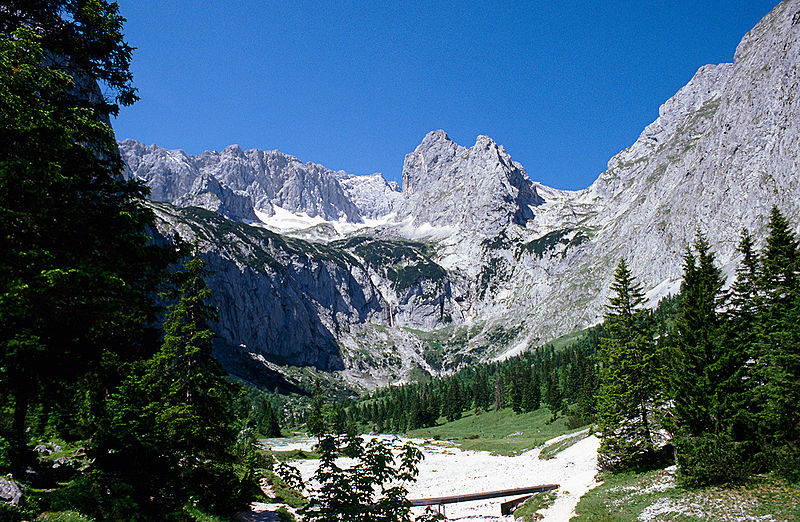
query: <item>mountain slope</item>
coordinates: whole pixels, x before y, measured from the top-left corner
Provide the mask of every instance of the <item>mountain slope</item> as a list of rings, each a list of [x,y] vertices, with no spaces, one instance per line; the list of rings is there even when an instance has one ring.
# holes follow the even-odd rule
[[[153,186],[153,197],[181,206],[197,204],[237,221],[254,222],[249,210],[264,222],[259,229],[193,210],[159,206],[160,227],[165,235],[176,229],[188,238],[198,235],[206,239],[206,258],[226,276],[212,283],[224,314],[219,327],[228,346],[246,345],[253,355],[293,364],[314,364],[327,369],[343,368],[348,378],[369,385],[405,377],[416,368],[431,372],[448,370],[472,360],[503,356],[601,320],[615,264],[624,256],[653,299],[678,288],[683,254],[698,229],[707,234],[729,275],[737,262],[735,249],[742,226],[761,236],[770,207],[777,204],[796,224],[800,215],[800,0],[783,1],[741,40],[733,63],[703,66],[689,83],[659,109],[659,118],[645,129],[635,143],[612,158],[595,183],[581,191],[560,191],[531,181],[523,167],[488,137],[480,136],[470,149],[453,143],[443,131],[430,132],[404,162],[402,193],[380,176],[354,176],[298,160],[275,151],[242,150],[235,146],[193,157],[127,140],[119,145],[132,172]],[[252,268],[240,256],[278,260],[266,270]],[[295,237],[266,236],[265,225]],[[277,226],[288,214],[296,222],[290,227]],[[237,243],[234,249],[219,240],[220,233]]]

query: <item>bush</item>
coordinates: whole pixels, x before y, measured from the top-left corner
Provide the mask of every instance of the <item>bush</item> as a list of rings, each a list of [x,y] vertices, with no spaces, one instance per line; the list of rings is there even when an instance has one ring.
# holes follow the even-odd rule
[[[749,475],[748,460],[742,456],[741,448],[729,437],[723,434],[709,434],[704,436],[676,438],[675,443],[679,476],[684,484],[690,487],[697,487],[720,484],[740,480]]]

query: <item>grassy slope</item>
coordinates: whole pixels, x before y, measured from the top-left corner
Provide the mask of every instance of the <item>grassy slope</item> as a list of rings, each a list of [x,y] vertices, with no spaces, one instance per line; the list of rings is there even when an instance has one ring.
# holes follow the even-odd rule
[[[756,478],[744,484],[696,489],[686,489],[676,485],[673,469],[615,475],[605,474],[599,476],[604,482],[582,498],[576,509],[578,516],[572,521],[618,522],[642,519],[657,521],[708,521],[755,520],[768,515],[767,520],[800,520],[800,485],[769,478]]]
[[[532,412],[516,415],[509,409],[486,412],[479,415],[470,412],[460,419],[433,427],[414,430],[405,435],[416,438],[429,438],[454,441],[460,448],[468,450],[482,450],[505,455],[514,455],[536,447],[554,437],[574,431],[566,428],[564,417],[560,417],[552,423],[548,424],[551,414],[545,407]],[[521,431],[522,435],[508,436]]]

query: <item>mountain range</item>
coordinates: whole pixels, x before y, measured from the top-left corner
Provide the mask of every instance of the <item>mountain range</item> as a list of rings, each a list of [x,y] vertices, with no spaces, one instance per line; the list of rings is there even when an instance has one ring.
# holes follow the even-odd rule
[[[508,356],[602,319],[615,264],[623,257],[647,290],[650,305],[679,289],[683,256],[698,230],[707,235],[726,274],[732,275],[738,261],[736,248],[743,226],[762,239],[769,209],[775,204],[796,224],[800,214],[800,0],[785,0],[759,22],[737,46],[733,63],[702,66],[688,84],[659,108],[659,116],[631,146],[614,156],[594,183],[581,191],[560,190],[540,184],[493,139],[480,135],[472,147],[457,145],[441,130],[429,132],[403,163],[402,188],[378,175],[358,176],[308,163],[278,151],[244,150],[235,145],[194,156],[127,139],[118,144],[130,176],[148,183],[159,232],[167,239],[176,233],[188,240],[197,239],[212,274],[208,280],[219,312],[217,354],[231,372],[258,383],[291,367],[311,366],[341,373],[348,381],[367,387],[453,370],[473,361]]]

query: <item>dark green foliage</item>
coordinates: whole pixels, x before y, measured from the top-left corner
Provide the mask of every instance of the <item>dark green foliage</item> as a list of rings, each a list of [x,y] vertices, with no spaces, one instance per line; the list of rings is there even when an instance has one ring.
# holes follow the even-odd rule
[[[694,487],[725,483],[741,479],[751,471],[749,461],[743,458],[738,445],[727,432],[713,433],[707,432],[697,436],[688,435],[677,435],[674,440],[677,463],[679,467],[681,479],[684,484]]]
[[[720,310],[725,306],[726,297],[722,290],[724,279],[714,261],[714,255],[705,237],[698,233],[693,250],[685,255],[682,307],[678,316],[676,333],[670,356],[669,389],[674,404],[671,419],[677,462],[686,483],[695,485],[712,484],[738,479],[748,472],[747,443],[740,438],[749,435],[735,425],[746,413],[746,388],[748,384],[744,374],[749,356],[741,332],[731,331]],[[742,272],[736,286],[744,299],[746,279]],[[745,236],[742,246],[747,258],[750,247],[749,236]],[[731,313],[737,313],[734,306]]]
[[[234,388],[224,378],[224,371],[211,356],[213,333],[207,325],[216,318],[216,311],[205,302],[211,294],[203,278],[206,272],[200,259],[195,257],[186,262],[185,271],[174,275],[180,292],[178,301],[171,307],[165,322],[165,334],[162,346],[155,356],[130,375],[111,399],[111,424],[105,440],[109,451],[101,456],[99,464],[103,468],[116,470],[132,484],[136,484],[139,503],[146,505],[151,497],[159,506],[175,509],[193,497],[197,497],[203,506],[216,510],[231,509],[237,502],[238,482],[233,472],[236,432],[233,427],[234,419],[231,407],[234,401]]]
[[[787,221],[777,209],[773,207],[769,223],[769,235],[760,259],[759,297],[758,301],[760,305],[757,329],[758,359],[755,371],[758,378],[764,381],[761,397],[763,408],[759,416],[765,460],[787,475],[794,478],[800,477],[800,369],[800,273],[800,246]]]
[[[529,412],[539,409],[541,400],[541,384],[537,372],[533,369],[529,378],[524,381],[521,401],[522,411]]]
[[[564,404],[562,392],[559,385],[558,374],[554,371],[546,371],[544,374],[545,402],[552,415],[551,419],[554,420],[558,414],[563,408]]]
[[[151,297],[170,258],[164,250],[148,244],[146,229],[153,216],[141,206],[147,191],[140,183],[121,180],[122,165],[111,128],[104,122],[117,111],[117,103],[128,104],[136,100],[128,66],[131,48],[122,40],[122,21],[116,4],[101,0],[94,2],[5,2],[0,20],[0,179],[0,351],[0,398],[13,405],[11,426],[0,426],[12,443],[12,469],[20,477],[29,457],[24,449],[32,428],[67,437],[91,437],[103,422],[104,404],[109,390],[119,382],[131,362],[150,355],[157,346],[158,331],[153,328],[156,310]],[[111,99],[102,95],[94,82],[102,80]],[[28,411],[37,411],[36,426],[29,425]]]
[[[546,234],[540,238],[527,243],[519,244],[516,250],[515,254],[518,258],[524,253],[532,253],[541,259],[548,251],[553,250],[556,245],[563,244],[566,248],[563,255],[566,255],[566,251],[569,247],[579,245],[589,239],[583,232],[578,232],[571,240],[565,237],[575,230],[567,228],[568,229],[557,230]]]
[[[641,309],[644,299],[640,285],[630,272],[624,260],[621,260],[615,272],[615,278],[605,323],[604,335],[600,343],[600,392],[597,416],[601,439],[601,445],[598,460],[600,468],[608,470],[620,470],[640,465],[655,455],[654,432],[659,428],[653,424],[653,415],[656,405],[658,387],[655,344],[646,313]]]
[[[309,434],[319,437],[323,435],[327,430],[325,419],[324,404],[324,399],[320,381],[316,380],[314,387],[310,411],[306,419],[306,429]]]
[[[393,284],[395,290],[402,291],[424,280],[440,282],[447,277],[447,272],[433,260],[428,246],[422,243],[398,240],[380,240],[363,237],[333,242],[332,245],[348,250],[352,249],[354,253],[364,260],[366,264],[374,269],[383,273]]]
[[[277,416],[271,403],[262,396],[254,406],[252,415],[256,423],[256,428],[259,434],[265,437],[282,437],[280,424]]]
[[[575,340],[556,349],[553,345],[547,345],[500,362],[481,364],[463,369],[451,376],[438,377],[424,383],[389,387],[375,392],[360,402],[345,408],[355,421],[374,430],[396,432],[434,426],[440,414],[447,420],[459,418],[463,412],[472,407],[477,414],[492,409],[514,408],[517,413],[531,412],[542,407],[544,375],[554,376],[550,389],[552,396],[562,398],[554,407],[558,412],[567,411],[567,406],[572,404],[569,415],[576,428],[591,423],[596,409],[597,384],[595,354],[602,327],[594,327],[579,335],[570,336]]]
[[[462,414],[465,409],[465,402],[461,387],[457,379],[453,379],[448,384],[442,410],[442,414],[451,422],[461,417]]]

